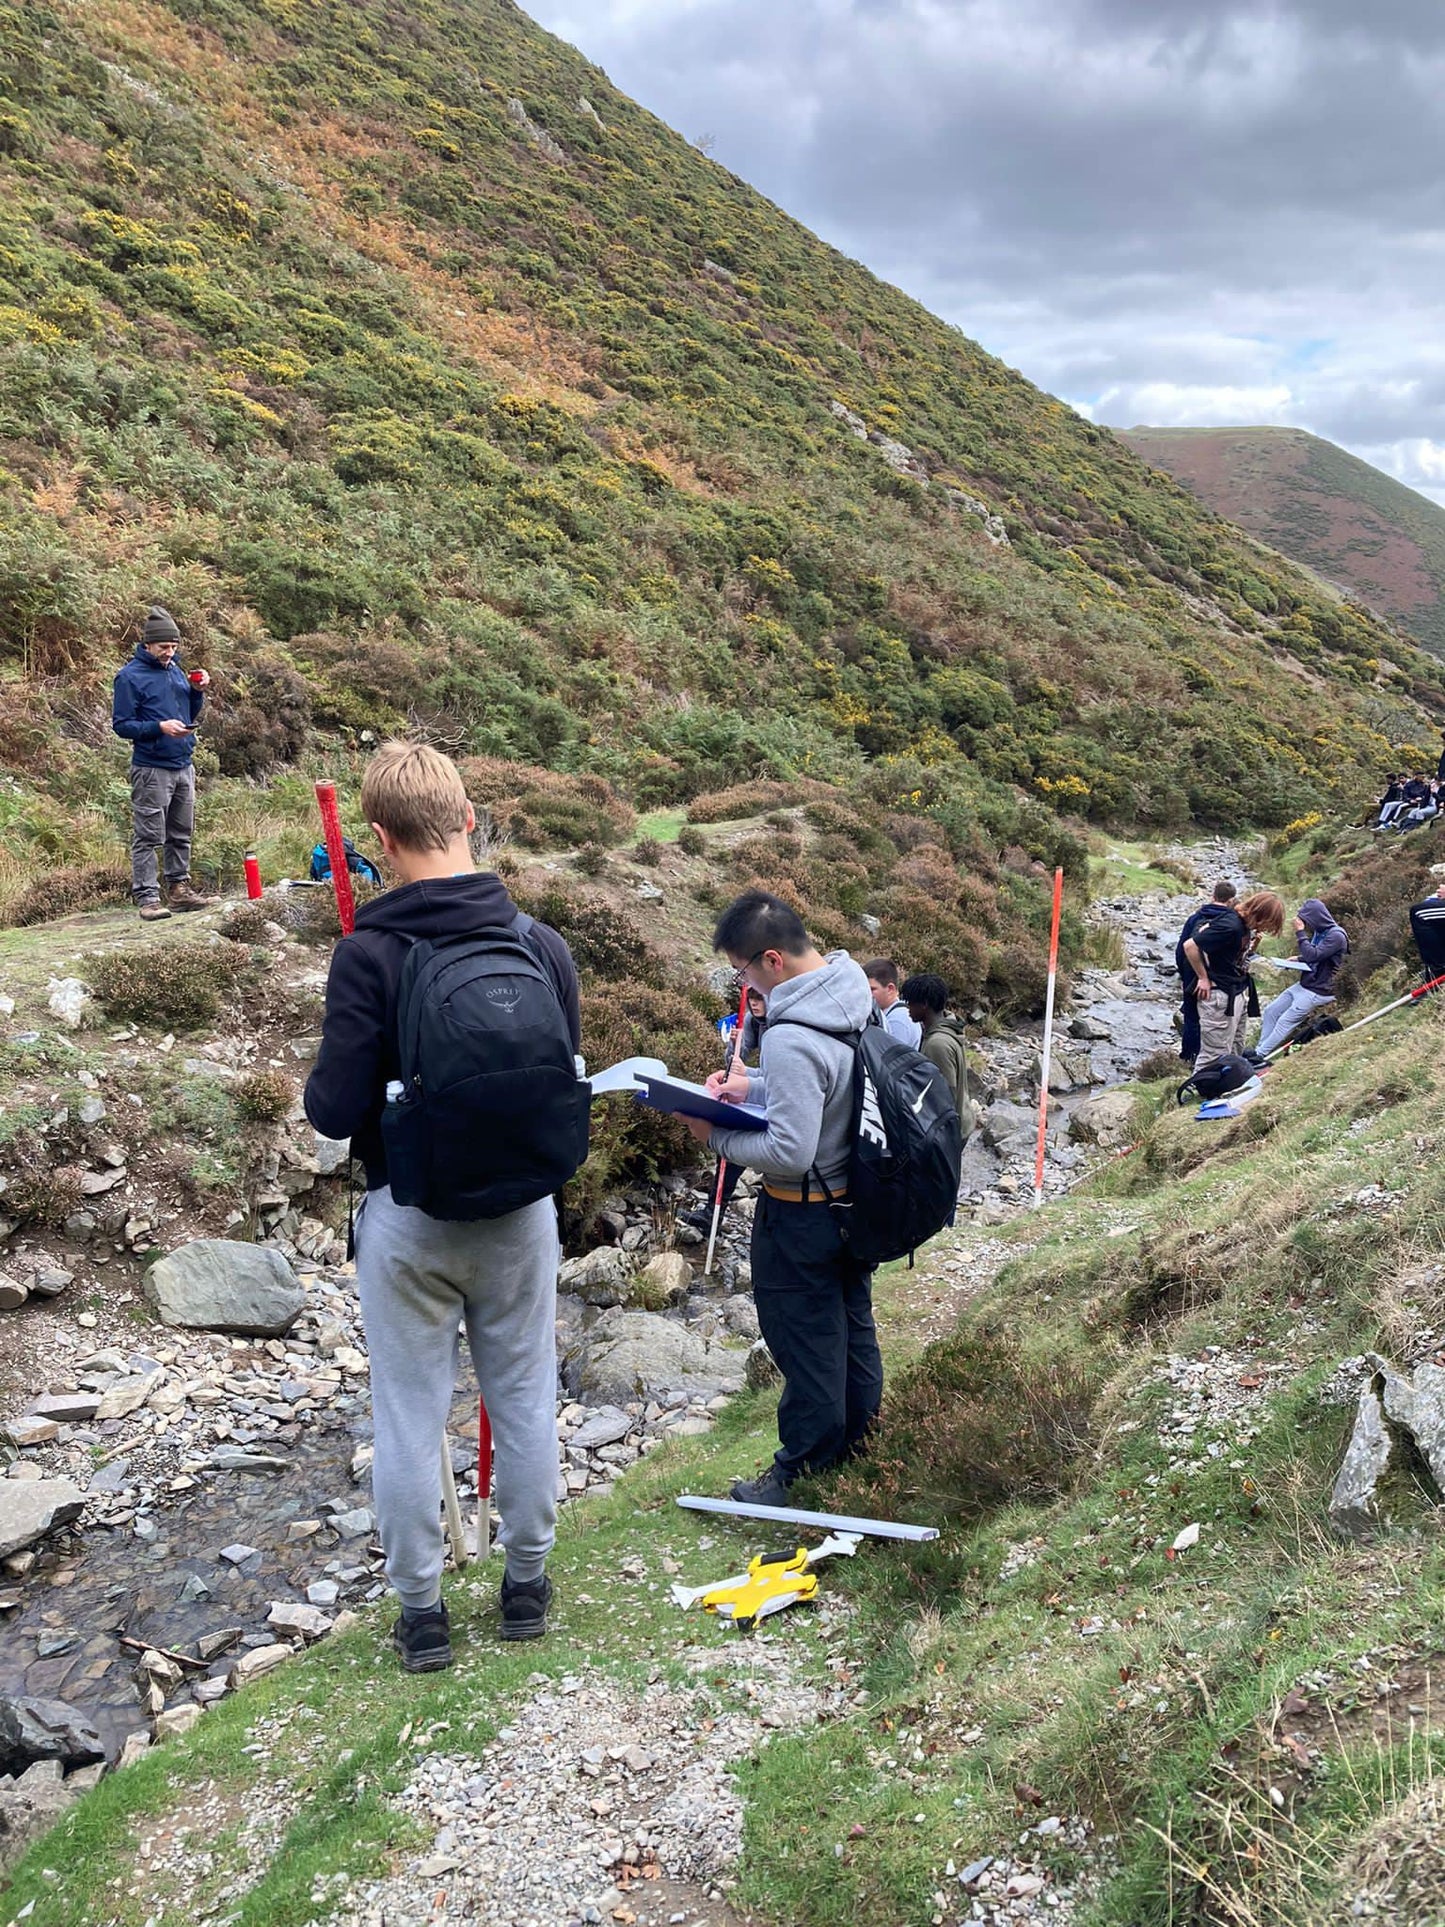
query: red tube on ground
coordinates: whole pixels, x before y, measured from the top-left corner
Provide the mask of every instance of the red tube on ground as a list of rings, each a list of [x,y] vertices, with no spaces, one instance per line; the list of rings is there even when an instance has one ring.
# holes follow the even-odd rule
[[[244,868],[247,896],[249,900],[258,900],[264,895],[258,859],[254,852],[246,852],[244,859]]]
[[[324,841],[327,849],[342,935],[351,935],[355,925],[355,909],[334,782],[320,779],[314,786],[322,820]]]

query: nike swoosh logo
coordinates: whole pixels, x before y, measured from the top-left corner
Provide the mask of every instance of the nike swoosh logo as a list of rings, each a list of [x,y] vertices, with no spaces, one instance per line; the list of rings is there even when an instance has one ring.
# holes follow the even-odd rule
[[[928,1095],[928,1090],[926,1086],[921,1092],[917,1100],[910,1108],[912,1113],[916,1115],[920,1110]]]

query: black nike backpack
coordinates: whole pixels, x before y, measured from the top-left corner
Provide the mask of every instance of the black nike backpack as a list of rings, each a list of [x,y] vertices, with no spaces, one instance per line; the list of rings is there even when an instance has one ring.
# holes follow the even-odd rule
[[[872,1021],[861,1032],[837,1039],[855,1049],[847,1194],[836,1198],[822,1185],[851,1256],[862,1265],[871,1267],[907,1256],[955,1219],[963,1143],[961,1124],[947,1080],[937,1066],[878,1023]]]
[[[396,1001],[401,1093],[384,1106],[381,1129],[393,1199],[442,1220],[470,1221],[500,1217],[561,1189],[588,1155],[591,1086],[578,1078],[566,1012],[526,915],[519,913],[515,923],[444,940],[412,940],[400,977]]]

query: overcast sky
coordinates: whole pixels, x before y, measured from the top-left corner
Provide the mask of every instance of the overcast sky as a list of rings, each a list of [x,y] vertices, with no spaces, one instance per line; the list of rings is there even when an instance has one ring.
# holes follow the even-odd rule
[[[839,248],[915,296],[1043,387],[1108,425],[1277,423],[1301,426],[1341,443],[1445,505],[1445,4],[1440,0],[783,0],[522,0],[530,13],[605,69],[614,83],[756,187]]]

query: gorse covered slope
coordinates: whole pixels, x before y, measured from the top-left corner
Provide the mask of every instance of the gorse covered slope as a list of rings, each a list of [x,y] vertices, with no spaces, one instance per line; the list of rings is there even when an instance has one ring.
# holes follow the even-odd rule
[[[1046,855],[1048,812],[1157,823],[1282,823],[1336,789],[1354,797],[1445,708],[1445,672],[1410,645],[1223,526],[1122,446],[816,239],[637,107],[504,0],[346,0],[102,0],[12,12],[0,50],[0,754],[19,786],[0,806],[15,849],[94,853],[124,819],[123,761],[101,708],[110,676],[152,595],[171,607],[217,679],[201,766],[226,778],[266,775],[385,730],[420,726],[451,748],[606,777],[644,809],[762,774],[852,782],[870,758],[877,802],[985,822],[996,841]],[[224,868],[256,829],[221,793],[210,818]]]
[[[1301,430],[1275,427],[1194,429],[1139,427],[1122,436],[1145,460],[1169,472],[1211,509],[1385,613],[1438,654],[1445,653],[1445,509],[1333,443]]]

